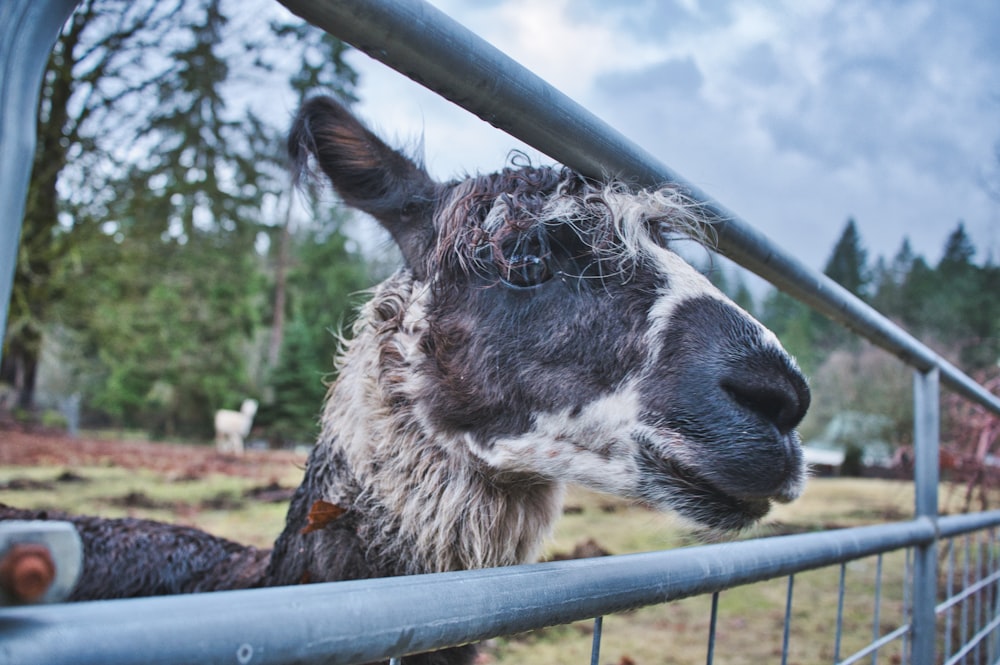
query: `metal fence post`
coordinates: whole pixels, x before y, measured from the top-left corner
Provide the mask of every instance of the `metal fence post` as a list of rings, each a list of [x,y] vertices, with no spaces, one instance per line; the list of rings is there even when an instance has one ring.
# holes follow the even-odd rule
[[[12,290],[20,234],[36,138],[36,112],[40,87],[45,66],[61,27],[78,4],[78,0],[4,0],[0,5],[0,197],[4,210],[0,218],[0,343],[6,329],[7,312]]]
[[[933,520],[937,534],[939,466],[939,373],[937,367],[925,372],[915,371],[914,379],[915,514],[917,519]],[[936,623],[935,608],[937,597],[937,549],[938,535],[932,541],[917,546],[914,559],[913,584],[912,652],[914,665],[931,665],[936,662]]]

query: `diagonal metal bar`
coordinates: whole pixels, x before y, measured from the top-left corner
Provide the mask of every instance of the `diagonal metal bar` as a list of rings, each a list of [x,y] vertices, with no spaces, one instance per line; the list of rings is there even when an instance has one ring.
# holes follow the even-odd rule
[[[904,624],[867,645],[863,648],[841,661],[835,661],[836,665],[849,665],[858,662],[867,656],[877,654],[878,650],[897,639],[905,639],[911,628],[909,624]]]

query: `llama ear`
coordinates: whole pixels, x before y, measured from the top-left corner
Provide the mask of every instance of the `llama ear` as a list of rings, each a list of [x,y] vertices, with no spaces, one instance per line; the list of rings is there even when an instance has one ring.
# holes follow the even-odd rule
[[[418,279],[425,279],[425,259],[434,241],[434,229],[430,207],[435,199],[438,187],[423,168],[401,153],[391,148],[365,127],[341,104],[329,97],[316,97],[305,102],[299,112],[289,136],[288,147],[294,171],[297,175],[307,171],[310,153],[346,203],[372,215],[388,230],[401,250],[405,260]]]

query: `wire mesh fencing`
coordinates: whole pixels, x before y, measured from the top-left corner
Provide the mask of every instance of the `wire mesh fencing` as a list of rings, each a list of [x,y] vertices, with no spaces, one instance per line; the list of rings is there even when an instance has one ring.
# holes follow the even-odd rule
[[[701,596],[548,630],[544,637],[532,634],[510,637],[486,647],[502,662],[525,662],[541,642],[548,651],[558,650],[569,656],[553,662],[587,662],[589,646],[589,662],[619,664],[656,662],[673,663],[768,663],[893,664],[912,662],[912,619],[913,547],[906,547],[745,586],[738,586]],[[940,600],[935,607],[938,662],[980,664],[997,663],[1000,620],[997,610],[1000,564],[996,529],[992,527],[942,540],[938,568]]]

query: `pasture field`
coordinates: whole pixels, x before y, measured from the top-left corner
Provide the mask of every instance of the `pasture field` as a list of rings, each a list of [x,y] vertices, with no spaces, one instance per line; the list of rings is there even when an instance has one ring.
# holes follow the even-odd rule
[[[137,516],[195,526],[224,537],[259,546],[269,545],[282,530],[287,500],[301,478],[304,454],[251,451],[241,458],[218,455],[208,446],[66,438],[0,430],[0,501],[14,506],[110,516]],[[547,547],[546,558],[603,552],[621,554],[696,544],[696,536],[672,518],[601,495],[571,489],[567,497],[566,510]],[[600,662],[615,665],[705,663],[710,597],[699,597],[605,618]],[[773,535],[907,519],[913,507],[912,484],[902,481],[827,478],[811,480],[804,496],[793,504],[777,507],[764,523],[746,536]],[[787,579],[728,590],[720,595],[715,652],[715,663],[767,663],[780,661]],[[833,661],[839,568],[831,568],[795,576],[789,664],[808,665]],[[480,658],[483,663],[579,664],[589,662],[592,621],[489,641]],[[856,561],[847,567],[842,656],[867,643],[872,639],[877,559]],[[879,617],[883,634],[900,625],[903,609],[903,553],[884,556]],[[879,663],[901,662],[899,644],[881,650]],[[942,488],[942,503],[961,494]]]

